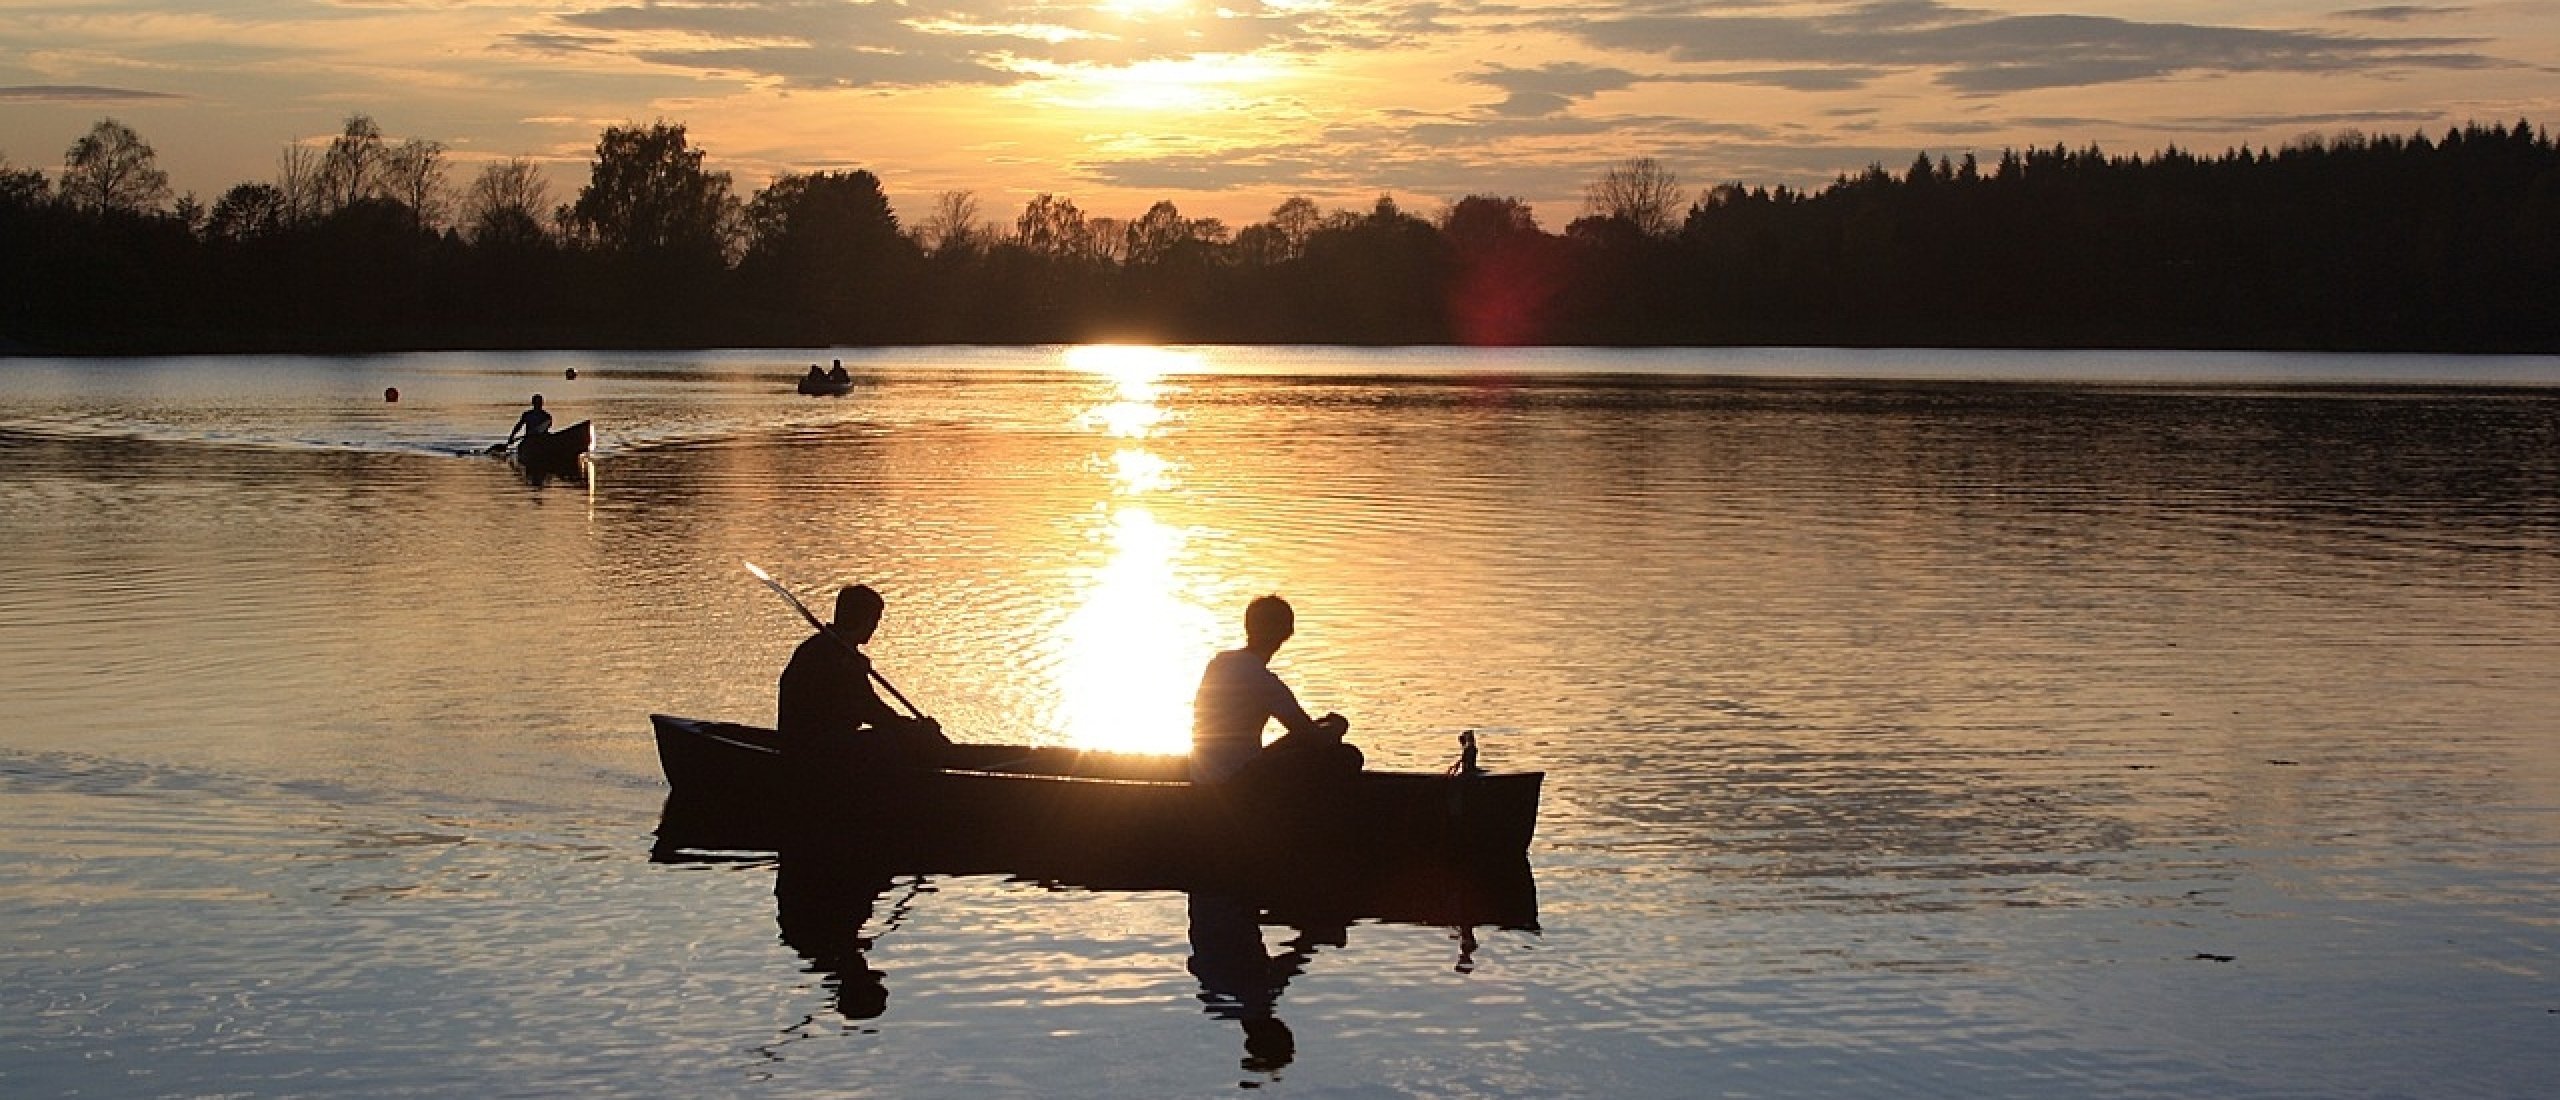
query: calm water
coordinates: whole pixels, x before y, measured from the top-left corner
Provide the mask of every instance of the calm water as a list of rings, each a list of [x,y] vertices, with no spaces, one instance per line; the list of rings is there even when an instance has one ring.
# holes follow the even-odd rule
[[[0,935],[0,1095],[335,1095],[1414,1096],[2535,1096],[2560,1069],[2560,362],[2262,356],[1053,350],[864,352],[854,397],[796,398],[789,381],[814,356],[566,354],[0,363]],[[769,721],[773,678],[801,630],[739,563],[764,563],[811,597],[860,579],[889,594],[881,667],[965,738],[1178,747],[1196,670],[1253,594],[1285,592],[1302,617],[1282,670],[1384,765],[1439,769],[1472,727],[1494,766],[1550,773],[1536,844],[1537,930],[1362,923],[1311,950],[1276,1002],[1296,1056],[1246,1067],[1242,1028],[1193,974],[1191,900],[1178,893],[1090,893],[981,877],[896,882],[867,926],[876,1015],[778,937],[772,865],[668,866],[646,860],[663,786],[644,716],[652,711]],[[476,451],[533,391],[601,430],[596,476],[536,485]]]

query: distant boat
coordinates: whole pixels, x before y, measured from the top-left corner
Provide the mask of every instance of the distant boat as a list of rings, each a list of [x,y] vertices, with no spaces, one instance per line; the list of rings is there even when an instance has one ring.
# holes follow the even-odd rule
[[[1450,774],[1368,771],[1267,793],[1196,786],[1187,781],[1188,757],[983,744],[949,745],[933,770],[881,772],[851,754],[784,755],[778,731],[736,724],[652,715],[657,746],[671,790],[659,836],[660,852],[763,852],[815,845],[906,845],[919,861],[1002,863],[1007,871],[1098,880],[1185,881],[1208,875],[1286,867],[1398,864],[1506,864],[1524,859],[1534,829],[1543,772]]]
[[[591,421],[579,421],[562,430],[524,436],[518,443],[514,453],[519,464],[530,469],[571,469],[577,466],[581,457],[588,453],[592,444]]]
[[[813,378],[803,375],[797,384],[797,392],[803,395],[818,396],[842,396],[850,393],[854,386],[854,381],[849,377],[839,382],[828,378]]]

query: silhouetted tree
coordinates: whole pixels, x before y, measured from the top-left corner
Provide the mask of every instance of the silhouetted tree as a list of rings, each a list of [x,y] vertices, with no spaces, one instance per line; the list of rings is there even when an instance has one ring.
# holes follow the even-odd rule
[[[460,222],[466,236],[475,243],[520,245],[547,241],[551,234],[545,222],[552,208],[549,185],[535,162],[518,156],[486,165],[464,193],[460,209]]]
[[[1077,258],[1089,253],[1090,243],[1085,216],[1072,200],[1042,193],[1030,200],[1017,218],[1013,241],[1034,255],[1056,259]]]
[[[48,197],[49,182],[40,170],[33,168],[14,168],[8,165],[5,156],[0,156],[0,206],[31,207],[42,202]]]
[[[273,182],[233,186],[207,209],[170,195],[139,136],[108,119],[67,157],[59,198],[42,173],[0,165],[0,344],[74,351],[323,350],[433,346],[669,345],[898,341],[1047,342],[1110,337],[1242,341],[2226,347],[2560,352],[2560,148],[2527,120],[2400,136],[2352,133],[2208,155],[2173,146],[2143,157],[2059,144],[1980,157],[1923,152],[1895,171],[1874,164],[1812,191],[1720,184],[1680,211],[1677,180],[1645,159],[1619,164],[1588,190],[1584,212],[1554,236],[1515,198],[1469,194],[1426,223],[1385,197],[1367,208],[1326,210],[1299,196],[1236,235],[1162,201],[1129,222],[1089,216],[1055,194],[1034,198],[1002,239],[981,224],[968,192],[946,192],[911,239],[868,173],[785,175],[743,209],[677,125],[611,127],[556,240],[539,171],[524,160],[488,167],[461,198],[459,233],[443,233],[435,178],[441,152],[430,142],[391,143],[361,114],[332,140],[287,146]]]
[[[155,152],[132,128],[112,118],[103,118],[66,151],[64,168],[56,189],[62,201],[77,209],[103,212],[146,213],[161,210],[171,197],[167,174],[157,166]]]
[[[438,228],[444,225],[450,209],[450,197],[443,164],[444,148],[440,142],[413,138],[385,150],[382,166],[381,195],[405,206],[417,228]]]
[[[272,236],[289,225],[289,213],[283,191],[275,185],[257,182],[246,182],[234,186],[220,196],[211,211],[206,232],[213,239],[238,242]]]
[[[1591,216],[1621,220],[1646,236],[1666,236],[1680,229],[1680,218],[1686,199],[1675,174],[1651,157],[1636,157],[1612,166],[1584,188],[1585,213]]]
[[[782,312],[781,322],[813,343],[863,342],[887,339],[903,306],[901,294],[909,265],[918,258],[914,244],[904,235],[876,176],[866,170],[780,175],[745,208],[750,241],[739,275],[754,299]]]
[[[980,204],[974,192],[967,190],[947,190],[937,194],[932,211],[916,228],[918,242],[923,251],[937,255],[955,256],[982,251],[993,243],[991,231],[981,223]]]
[[[621,126],[607,128],[598,141],[590,179],[569,209],[566,227],[581,240],[607,252],[675,254],[696,262],[724,263],[738,237],[738,204],[732,194],[730,174],[703,169],[704,151],[689,147],[684,125],[659,122],[647,127]]]

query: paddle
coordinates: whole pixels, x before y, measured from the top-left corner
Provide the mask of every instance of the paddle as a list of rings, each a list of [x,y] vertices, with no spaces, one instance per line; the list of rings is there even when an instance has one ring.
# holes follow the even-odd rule
[[[831,625],[821,621],[790,590],[753,562],[741,562],[749,572],[788,601],[813,628],[833,639],[850,651],[860,655],[857,645],[836,632]],[[874,667],[868,670],[872,678],[906,708],[910,716],[919,720],[924,718],[922,712]]]

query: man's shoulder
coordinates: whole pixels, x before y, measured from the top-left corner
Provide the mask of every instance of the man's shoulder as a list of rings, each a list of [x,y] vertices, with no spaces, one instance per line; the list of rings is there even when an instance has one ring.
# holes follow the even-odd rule
[[[791,661],[794,665],[812,663],[867,665],[867,658],[859,652],[850,649],[825,633],[815,633],[806,638],[795,648]]]
[[[1266,661],[1261,655],[1249,649],[1239,648],[1219,652],[1210,659],[1204,672],[1205,676],[1223,678],[1252,678],[1257,679],[1270,675]]]

